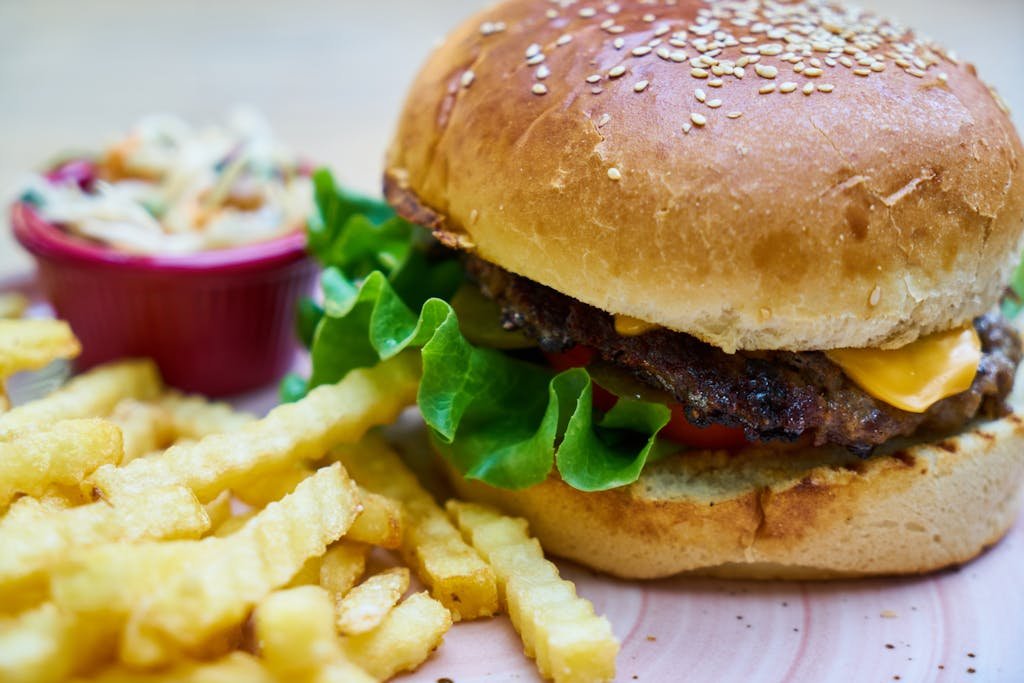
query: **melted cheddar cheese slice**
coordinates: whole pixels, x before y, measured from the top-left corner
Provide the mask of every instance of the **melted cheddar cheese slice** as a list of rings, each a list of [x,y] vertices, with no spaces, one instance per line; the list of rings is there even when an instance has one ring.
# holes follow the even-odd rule
[[[829,351],[825,354],[843,370],[846,375],[871,396],[909,412],[922,413],[939,400],[962,392],[970,388],[976,374],[981,357],[981,342],[973,325],[927,336],[903,347],[891,350],[871,349],[845,349]]]

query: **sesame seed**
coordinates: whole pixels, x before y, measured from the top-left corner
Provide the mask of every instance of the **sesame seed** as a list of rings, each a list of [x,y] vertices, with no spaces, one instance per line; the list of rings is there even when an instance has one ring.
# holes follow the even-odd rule
[[[600,24],[600,28],[605,29],[607,29],[615,25],[615,23],[614,19],[607,19]]]
[[[597,122],[597,127],[602,127],[608,123],[611,119],[611,115],[607,113],[603,113],[599,118]]]
[[[923,78],[926,74],[923,70],[915,68],[909,68],[911,69],[906,69],[906,73],[919,78]]]
[[[541,63],[545,60],[545,55],[541,53],[533,56],[526,60],[526,63],[531,66],[534,66]]]
[[[810,78],[815,78],[820,76],[823,74],[823,70],[821,68],[813,67],[809,67],[803,70],[803,76]]]
[[[468,70],[462,73],[461,80],[461,84],[463,88],[469,88],[475,80],[475,74],[472,70]]]
[[[881,295],[881,291],[880,286],[876,285],[871,291],[869,295],[868,301],[869,305],[873,307],[878,305],[880,301]]]
[[[783,93],[790,93],[796,90],[798,86],[793,82],[784,82],[779,86],[779,91]]]
[[[767,56],[772,56],[781,54],[783,50],[782,46],[777,44],[767,44],[759,47],[758,50],[759,54]]]
[[[869,76],[871,74],[871,70],[867,68],[858,68],[853,70],[853,73],[858,76],[865,77]]]
[[[770,83],[760,87],[758,91],[761,94],[768,94],[775,91],[776,87],[775,83]]]
[[[541,83],[537,83],[532,86],[532,93],[539,96],[548,94],[548,90],[547,86]]]
[[[664,47],[660,47],[656,52],[657,56],[664,60],[669,60],[671,57],[671,53],[669,49]]]
[[[853,62],[845,55],[839,58],[839,63],[845,67],[850,68],[853,66]]]
[[[620,77],[626,73],[626,67],[622,65],[618,65],[609,70],[608,75],[609,78],[616,78]]]
[[[583,18],[590,18],[595,16],[597,12],[594,8],[586,7],[579,10],[579,16]]]
[[[642,20],[647,23],[652,23],[656,20],[656,16],[653,14],[648,13],[644,15],[643,14]]]
[[[886,67],[885,63],[881,62],[874,62],[870,67],[871,70],[875,72],[880,72],[885,71]]]
[[[761,64],[755,64],[755,71],[760,78],[773,79],[778,75],[778,71],[777,67]]]
[[[707,122],[707,118],[703,115],[695,112],[690,114],[690,119],[695,126],[701,127],[705,126]]]
[[[681,51],[672,51],[669,56],[670,60],[677,63],[681,63],[686,61],[687,57],[685,52]]]
[[[624,32],[625,28],[620,25],[616,25],[606,29],[608,33],[615,34],[619,34]]]
[[[625,39],[621,38],[616,38],[613,42],[613,47],[618,50],[622,49],[625,44]]]
[[[806,83],[802,89],[802,93],[808,96],[812,94],[815,90],[815,86],[811,83]]]
[[[592,84],[600,82],[602,78],[600,74],[593,74],[588,76],[585,81]]]
[[[601,94],[603,92],[603,88],[599,86],[594,86],[596,87],[592,87],[590,92],[595,95]]]
[[[742,79],[745,75],[745,69],[742,67],[735,67],[732,72],[733,76],[738,79]]]
[[[556,40],[556,46],[563,46],[569,43],[573,40],[572,36],[568,34],[564,34]]]
[[[699,89],[695,89],[694,94],[697,101],[702,103],[706,101],[706,94],[704,90],[697,88]]]
[[[619,181],[623,177],[619,169],[615,167],[610,167],[607,171],[608,178],[614,181]]]
[[[652,52],[652,48],[648,46],[638,46],[630,52],[635,56],[644,56]]]
[[[830,93],[834,91],[834,85],[829,83],[825,83],[817,86],[817,91],[824,93]]]
[[[529,46],[525,52],[525,58],[528,59],[532,58],[537,55],[541,53],[541,47],[538,43],[534,43]]]
[[[550,68],[546,65],[542,65],[535,71],[535,77],[538,79],[545,79],[550,76]]]
[[[635,83],[633,87],[634,91],[638,93],[643,92],[647,88],[649,84],[649,80],[642,80]]]
[[[732,119],[737,119],[741,117],[742,116],[742,112],[738,111],[733,111],[726,114],[727,118]]]
[[[708,78],[709,74],[705,69],[699,68],[692,68],[691,71],[691,77],[703,79]]]
[[[692,124],[688,122],[687,122],[682,125],[682,129],[684,133],[685,134],[689,134],[689,133],[692,129]]]
[[[670,27],[666,25],[660,25],[654,32],[654,36],[658,37],[662,36],[670,32]]]
[[[719,99],[712,99],[706,103],[707,106],[714,109],[722,106],[722,101]]]
[[[720,87],[724,84],[723,80],[719,78],[715,78],[708,81],[708,86],[716,88]]]
[[[668,41],[671,46],[679,48],[687,47],[687,42],[682,39],[673,37]]]
[[[546,12],[546,17],[549,19],[554,19],[558,17],[559,15],[556,9],[548,9]]]

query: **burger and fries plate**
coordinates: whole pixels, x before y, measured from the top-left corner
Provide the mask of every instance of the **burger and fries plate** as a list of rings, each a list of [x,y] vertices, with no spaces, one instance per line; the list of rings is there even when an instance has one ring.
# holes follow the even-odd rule
[[[447,610],[427,595],[416,574],[430,576],[429,543],[447,544],[422,531],[419,548],[396,553],[353,551],[360,544],[342,540],[312,564],[301,557],[320,554],[339,528],[349,527],[347,538],[396,547],[386,495],[414,506],[415,486],[400,476],[382,476],[359,451],[389,460],[387,444],[371,439],[332,452],[359,484],[382,495],[375,498],[354,486],[342,468],[322,460],[316,473],[303,472],[289,482],[278,472],[262,479],[245,476],[257,441],[239,440],[236,452],[218,468],[198,470],[123,464],[85,476],[116,508],[119,497],[136,518],[119,520],[107,510],[86,511],[66,524],[74,541],[22,538],[12,545],[35,570],[0,560],[0,569],[19,574],[27,588],[3,596],[29,595],[49,552],[110,532],[187,539],[199,535],[185,491],[157,485],[185,482],[196,492],[215,530],[208,541],[143,542],[75,553],[78,572],[64,568],[52,579],[52,601],[80,609],[68,637],[42,662],[58,671],[68,657],[82,661],[117,646],[123,660],[146,666],[204,653],[204,648],[253,650],[258,641],[261,660],[237,651],[217,661],[222,679],[361,680],[364,672],[384,678],[420,661],[443,636],[443,642],[417,669],[394,680],[427,681],[540,680],[536,662],[523,655],[524,644],[507,617],[468,619],[451,626]],[[1017,646],[1020,629],[1006,624],[1024,614],[1024,593],[1014,590],[1024,558],[1024,528],[1019,524],[1004,540],[968,566],[924,577],[813,583],[738,582],[689,578],[630,583],[559,561],[559,572],[607,620],[622,646],[616,661],[616,680],[771,681],[833,680],[855,671],[854,680],[1024,680],[1024,657]],[[125,432],[124,452],[134,458],[153,459],[149,453],[178,438],[201,459],[218,449],[188,441],[216,431],[238,429],[277,404],[276,387],[234,399],[232,409],[164,394],[144,367],[130,366],[106,391],[135,394],[140,401],[121,406],[111,417]],[[534,579],[503,584],[502,558],[530,556],[511,547],[531,544],[509,517],[497,523],[475,508],[453,505],[448,511],[494,568],[522,631],[534,634],[528,649],[550,669],[557,647],[547,650],[544,630],[567,617],[550,616],[524,628],[532,601],[565,590],[542,564],[533,564]],[[25,515],[34,520],[57,516],[79,494],[75,482],[84,477],[54,461],[47,475],[68,500],[48,489]],[[414,411],[406,411],[385,436],[406,454],[426,454],[423,431]],[[18,404],[54,391],[61,378],[58,368],[17,377],[10,387]],[[137,589],[142,596],[159,584],[160,590],[147,598],[147,609],[132,609],[117,645],[102,633],[128,611],[114,603]],[[575,666],[603,667],[615,648],[599,618],[588,622],[608,646],[589,652]],[[27,292],[29,317],[49,317],[48,307],[35,299],[31,284],[7,282],[0,293]],[[397,407],[364,407],[362,417],[340,421],[353,434]],[[255,604],[254,615],[242,630],[219,631],[241,604]],[[160,400],[175,418],[158,429],[147,423],[146,404]],[[56,616],[51,603],[33,612],[35,633],[48,633]],[[467,604],[448,603],[456,610],[488,612],[486,592],[469,591]],[[12,642],[10,622],[0,627],[0,650],[22,652],[32,649]],[[311,446],[302,430],[294,430],[284,460]],[[199,571],[180,574],[180,550],[202,557]],[[335,514],[312,514],[319,499],[343,500]],[[343,585],[336,621],[346,640],[335,637],[331,592]],[[82,420],[83,441],[103,442],[104,435]],[[258,511],[295,487],[294,494],[269,515]],[[367,513],[353,526],[352,502],[361,495]],[[233,481],[240,499],[229,506],[220,488]],[[74,355],[73,342],[57,340],[51,354]],[[301,569],[290,582],[280,577],[288,561]],[[272,548],[271,560],[253,571],[253,559]],[[89,386],[90,399],[102,404],[102,386]],[[96,531],[97,524],[124,525],[122,532]],[[172,666],[170,681],[196,672]],[[284,417],[279,426],[302,420],[301,411]],[[144,509],[129,501],[139,492],[147,496]],[[132,390],[115,386],[127,377],[139,383]],[[275,544],[291,534],[288,550]],[[95,447],[91,456],[103,460],[102,446]]]

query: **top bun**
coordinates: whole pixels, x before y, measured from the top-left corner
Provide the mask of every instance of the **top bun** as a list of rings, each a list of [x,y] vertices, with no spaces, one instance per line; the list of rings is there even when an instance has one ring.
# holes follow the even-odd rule
[[[433,228],[443,241],[611,313],[624,314],[693,335],[724,349],[816,349],[900,346],[928,333],[965,323],[997,303],[1021,249],[1024,224],[1024,151],[1003,104],[966,63],[899,25],[862,11],[814,3],[719,3],[685,0],[666,5],[639,1],[560,3],[543,0],[510,0],[485,11],[456,30],[428,61],[412,87],[387,161],[386,192],[403,216]]]

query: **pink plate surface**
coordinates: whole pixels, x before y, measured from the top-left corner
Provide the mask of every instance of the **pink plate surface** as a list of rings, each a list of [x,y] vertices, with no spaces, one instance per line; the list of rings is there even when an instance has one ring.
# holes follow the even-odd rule
[[[598,612],[608,617],[622,642],[617,681],[712,683],[816,683],[826,681],[884,681],[921,682],[1000,681],[1024,683],[1024,519],[1001,542],[973,562],[958,569],[918,578],[827,582],[744,582],[681,578],[649,582],[626,582],[605,577],[567,562],[558,562],[564,576],[576,582],[580,594],[593,602]],[[506,617],[456,624],[439,650],[418,671],[397,680],[434,683],[445,678],[457,683],[541,680]],[[275,388],[237,398],[237,405],[262,414],[275,403]],[[32,313],[44,316],[45,308],[37,305]]]

